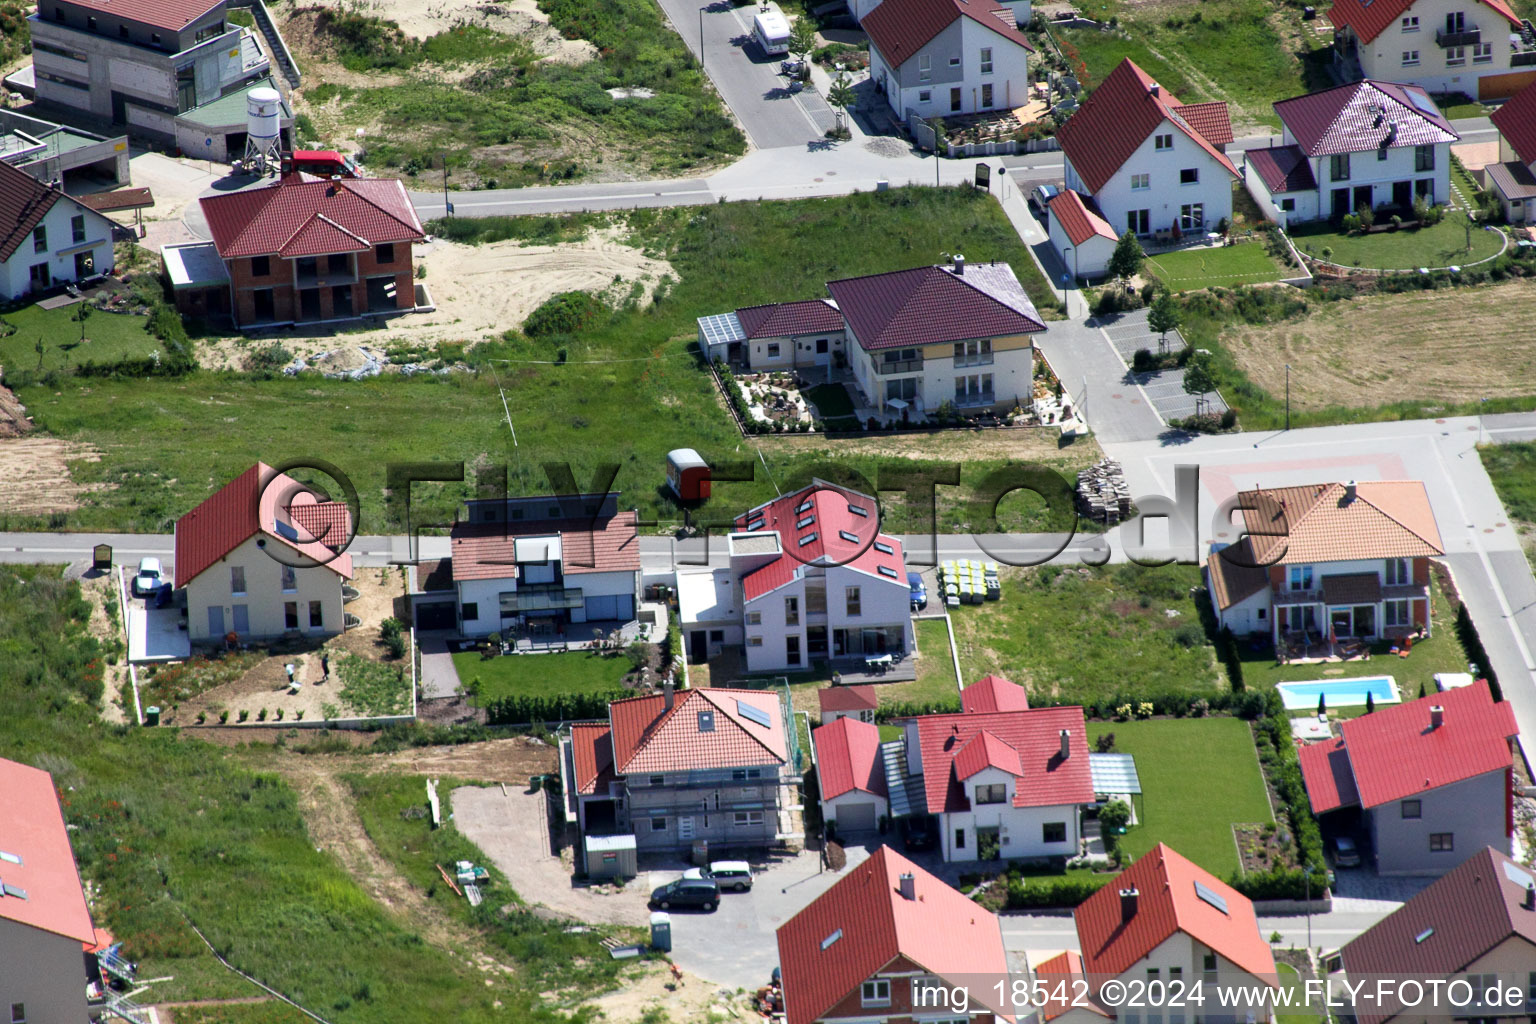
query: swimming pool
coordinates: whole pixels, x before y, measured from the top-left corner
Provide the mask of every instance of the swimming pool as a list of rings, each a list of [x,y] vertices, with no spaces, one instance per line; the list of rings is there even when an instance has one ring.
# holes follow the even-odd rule
[[[1379,676],[1279,683],[1276,686],[1287,710],[1315,709],[1320,695],[1326,704],[1333,707],[1348,707],[1365,705],[1369,694],[1377,705],[1399,703],[1401,698],[1393,676]]]

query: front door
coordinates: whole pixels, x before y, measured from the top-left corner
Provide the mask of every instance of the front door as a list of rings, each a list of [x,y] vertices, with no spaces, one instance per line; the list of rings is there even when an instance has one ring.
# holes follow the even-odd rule
[[[801,662],[800,636],[796,635],[786,637],[786,663],[791,666],[799,666]]]
[[[1353,210],[1357,211],[1362,207],[1374,209],[1373,194],[1373,187],[1368,186],[1358,186],[1354,188]]]
[[[1393,183],[1393,203],[1398,209],[1401,214],[1407,214],[1411,211],[1413,200],[1413,187],[1411,181],[1405,180]]]
[[[1353,625],[1353,618],[1350,608],[1332,610],[1330,614],[1330,631],[1335,639],[1351,637],[1355,636]]]
[[[825,658],[827,655],[828,647],[827,626],[808,626],[807,631],[807,650],[810,657],[814,659],[818,657]]]
[[[1342,219],[1346,215],[1352,212],[1349,206],[1349,188],[1334,188],[1332,192],[1332,198],[1331,217],[1336,220]]]
[[[209,637],[216,639],[222,639],[226,633],[224,622],[223,606],[209,606],[208,615]]]
[[[235,604],[233,608],[233,630],[238,634],[246,634],[250,633],[249,620],[249,610],[247,604]]]
[[[75,254],[74,259],[75,280],[81,280],[93,276],[95,272],[94,263],[94,254],[91,250]]]
[[[694,820],[692,816],[683,816],[678,818],[678,839],[686,841],[691,841],[694,835]]]
[[[703,630],[695,630],[690,633],[690,661],[695,664],[701,664],[707,660],[707,632]]]

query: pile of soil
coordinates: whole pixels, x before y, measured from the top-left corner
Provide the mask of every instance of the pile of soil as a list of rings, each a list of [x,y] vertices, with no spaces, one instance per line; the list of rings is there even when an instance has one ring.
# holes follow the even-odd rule
[[[25,408],[12,391],[0,385],[0,438],[18,437],[31,431],[34,426],[27,414]]]

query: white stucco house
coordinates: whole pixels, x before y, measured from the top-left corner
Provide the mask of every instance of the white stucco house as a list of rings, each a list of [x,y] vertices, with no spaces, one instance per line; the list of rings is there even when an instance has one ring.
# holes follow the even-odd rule
[[[1226,103],[1182,104],[1127,58],[1099,84],[1056,134],[1065,158],[1065,187],[1092,199],[1113,231],[1156,240],[1175,240],[1186,235],[1208,233],[1231,219],[1231,183],[1240,176],[1224,149],[1234,139]]]
[[[451,530],[452,578],[457,599],[458,631],[465,636],[518,633],[551,639],[588,639],[595,628],[613,629],[635,619],[640,596],[640,555],[635,511],[618,509],[618,492],[609,493],[486,499],[467,502],[464,517]]]
[[[342,584],[353,576],[351,556],[344,550],[352,535],[351,514],[346,502],[318,501],[305,485],[259,462],[178,520],[175,527],[175,586],[186,591],[189,640],[217,643],[232,633],[243,640],[284,636],[321,636],[341,633],[344,627]]]
[[[56,188],[43,184],[19,169],[0,160],[0,298],[13,301],[33,292],[42,292],[57,284],[79,281],[111,272],[114,267],[113,222]]]
[[[815,749],[821,813],[825,822],[832,824],[840,836],[876,829],[881,819],[888,816],[887,786],[878,726],[852,717],[842,717],[829,724],[820,726],[811,733]]]
[[[1363,207],[1412,219],[1413,202],[1421,198],[1433,205],[1450,201],[1450,146],[1460,138],[1431,98],[1419,86],[1364,80],[1273,104],[1283,124],[1280,145],[1245,151],[1243,173],[1248,189],[1263,210],[1281,226],[1323,219],[1338,219]]]
[[[870,40],[870,77],[898,119],[942,117],[1014,108],[1027,102],[1029,86],[1027,60],[1032,48],[1016,24],[1014,9],[996,0],[882,0],[870,10],[868,3],[859,19]]]
[[[1076,279],[1095,279],[1107,275],[1109,262],[1118,241],[1118,235],[1097,209],[1096,204],[1071,188],[1058,193],[1048,202],[1048,234],[1054,250],[1063,256],[1065,265]]]
[[[1334,28],[1334,58],[1344,79],[1366,78],[1414,84],[1434,94],[1462,94],[1481,101],[1508,98],[1536,79],[1536,38],[1505,0],[1337,0],[1326,14]]]

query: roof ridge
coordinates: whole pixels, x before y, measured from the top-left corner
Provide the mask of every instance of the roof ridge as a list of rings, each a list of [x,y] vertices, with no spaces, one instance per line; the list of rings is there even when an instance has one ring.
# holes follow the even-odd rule
[[[412,230],[419,230],[422,225],[407,222],[379,204],[358,189],[357,182],[372,183],[379,183],[390,182],[398,188],[405,203],[405,208],[414,211],[414,206],[410,203],[409,194],[405,192],[403,184],[398,178],[382,179],[365,179],[353,179],[353,187],[344,188],[346,192],[366,203],[403,226]]]
[[[262,188],[234,192],[219,196],[206,197],[206,201],[217,203],[221,200],[231,200],[238,196],[259,194],[263,196],[260,205],[247,219],[245,225],[233,240],[229,248],[235,249],[244,243],[247,235],[256,225],[269,206],[276,200],[284,186],[281,178],[277,181]]]
[[[366,245],[370,244],[367,239],[363,238],[326,215],[317,211],[313,216],[328,224],[347,235]]]

